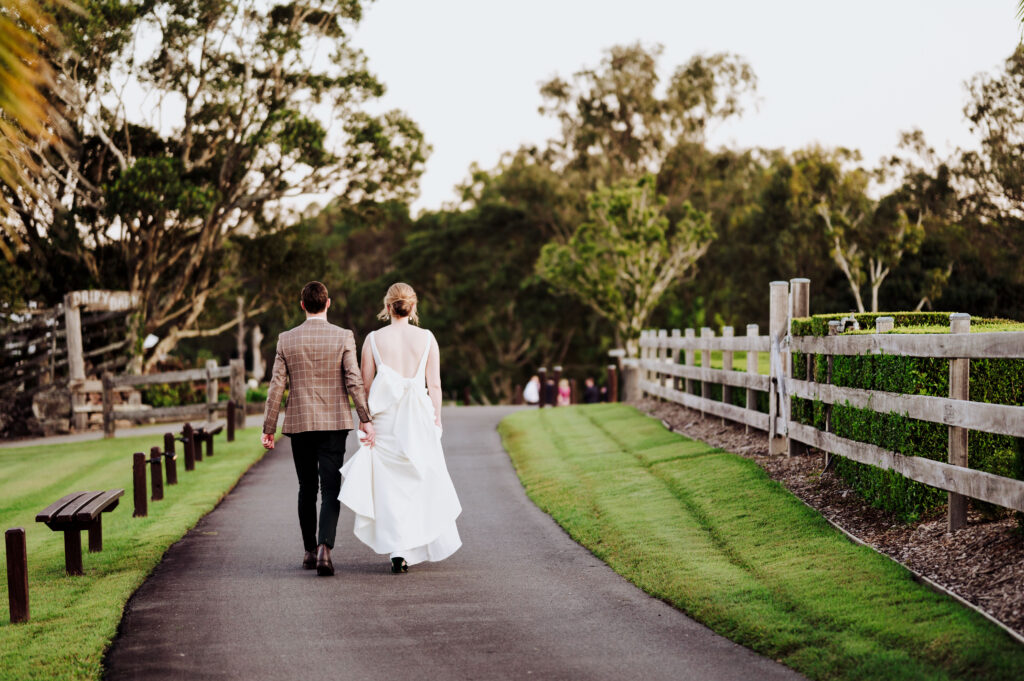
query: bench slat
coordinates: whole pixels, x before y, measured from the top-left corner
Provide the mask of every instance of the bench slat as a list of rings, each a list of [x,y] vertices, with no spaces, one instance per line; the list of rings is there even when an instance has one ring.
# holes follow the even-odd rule
[[[64,507],[73,502],[87,492],[76,492],[66,496],[55,502],[36,515],[36,522],[50,522]]]
[[[103,494],[103,491],[89,491],[84,493],[78,498],[64,507],[53,519],[54,522],[61,523],[68,523],[73,521],[78,511]]]
[[[112,510],[117,504],[119,499],[124,493],[124,489],[108,490],[101,493],[90,502],[79,509],[75,516],[75,521],[86,521],[95,519],[101,513],[105,511]]]

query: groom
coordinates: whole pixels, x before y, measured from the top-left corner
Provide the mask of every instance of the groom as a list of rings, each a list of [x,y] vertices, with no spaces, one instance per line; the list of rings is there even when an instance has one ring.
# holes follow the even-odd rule
[[[358,363],[353,332],[328,323],[326,314],[331,302],[324,284],[314,281],[306,285],[301,292],[300,304],[306,315],[306,322],[280,335],[266,404],[262,443],[265,448],[273,449],[279,410],[286,382],[290,386],[282,432],[291,438],[294,462],[299,481],[298,514],[305,551],[302,566],[306,569],[316,568],[318,575],[329,576],[335,574],[330,552],[334,545],[340,508],[339,495],[346,438],[353,425],[349,399],[350,394],[368,442],[372,446],[374,433]],[[318,485],[321,493],[318,535],[316,507]]]

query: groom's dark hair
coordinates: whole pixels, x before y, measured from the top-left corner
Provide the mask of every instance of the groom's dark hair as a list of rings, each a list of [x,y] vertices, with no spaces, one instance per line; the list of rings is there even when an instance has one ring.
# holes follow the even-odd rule
[[[325,309],[328,299],[328,292],[326,286],[322,283],[317,281],[313,281],[305,285],[301,293],[301,298],[305,311],[310,314],[316,314],[321,312]]]

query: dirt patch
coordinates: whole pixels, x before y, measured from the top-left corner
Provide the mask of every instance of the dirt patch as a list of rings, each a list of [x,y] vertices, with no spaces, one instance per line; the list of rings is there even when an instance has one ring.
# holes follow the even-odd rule
[[[873,508],[841,479],[825,469],[825,455],[815,450],[800,456],[769,456],[764,433],[711,416],[702,419],[699,412],[668,402],[645,400],[637,405],[639,409],[665,422],[677,432],[756,461],[768,474],[825,517],[859,539],[980,608],[1024,636],[1024,539],[1014,518],[990,520],[971,509],[968,526],[952,533],[947,532],[945,516],[928,518],[915,523],[905,524],[891,514]]]

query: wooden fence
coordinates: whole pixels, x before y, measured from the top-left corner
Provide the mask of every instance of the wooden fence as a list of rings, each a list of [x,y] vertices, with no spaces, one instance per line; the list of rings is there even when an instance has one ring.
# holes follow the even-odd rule
[[[630,397],[643,393],[767,432],[770,454],[792,454],[805,445],[865,464],[896,471],[907,478],[949,492],[948,526],[953,530],[966,524],[966,496],[1024,512],[1024,482],[968,468],[968,430],[972,430],[1024,438],[1024,407],[974,402],[969,399],[970,359],[1024,359],[1024,332],[970,333],[970,315],[952,314],[949,334],[884,334],[892,328],[892,318],[878,318],[874,335],[841,335],[836,323],[831,324],[829,337],[790,336],[791,319],[809,316],[809,280],[796,278],[790,282],[772,282],[770,290],[770,334],[760,337],[757,325],[748,325],[746,337],[735,337],[728,326],[719,337],[708,327],[697,337],[695,331],[646,331],[641,335],[639,359],[626,360],[628,385],[635,385]],[[883,414],[898,413],[906,417],[949,426],[948,462],[907,455],[838,436],[827,426],[822,430],[791,419],[792,398],[847,405]],[[842,387],[831,384],[831,356],[882,354],[887,355],[949,359],[949,397],[914,395]],[[822,376],[809,369],[807,381],[792,378],[792,352],[805,353],[810,368],[815,355],[825,356],[828,369]],[[768,352],[771,358],[769,375],[758,374],[757,361],[760,352]],[[747,388],[746,406],[731,405],[733,388]],[[746,371],[736,371],[732,364],[733,352],[746,351]],[[757,410],[756,391],[769,393],[769,413]],[[723,369],[709,369],[711,352],[723,352]],[[711,384],[722,385],[722,400],[710,398]],[[701,395],[693,394],[693,381],[701,381]],[[701,366],[695,366],[695,353],[701,352]]]
[[[227,409],[230,401],[236,406],[235,422],[244,424],[246,399],[245,370],[243,359],[234,359],[226,366],[218,366],[214,360],[209,360],[204,368],[143,375],[104,375],[102,381],[86,381],[83,390],[87,392],[100,391],[103,396],[102,405],[77,405],[74,410],[86,412],[101,410],[103,415],[105,437],[113,437],[116,430],[116,420],[205,418],[212,422],[219,411]],[[206,403],[157,408],[134,405],[115,405],[114,392],[145,385],[180,383],[183,382],[206,382]],[[229,401],[219,402],[218,390],[219,379],[229,378]]]

